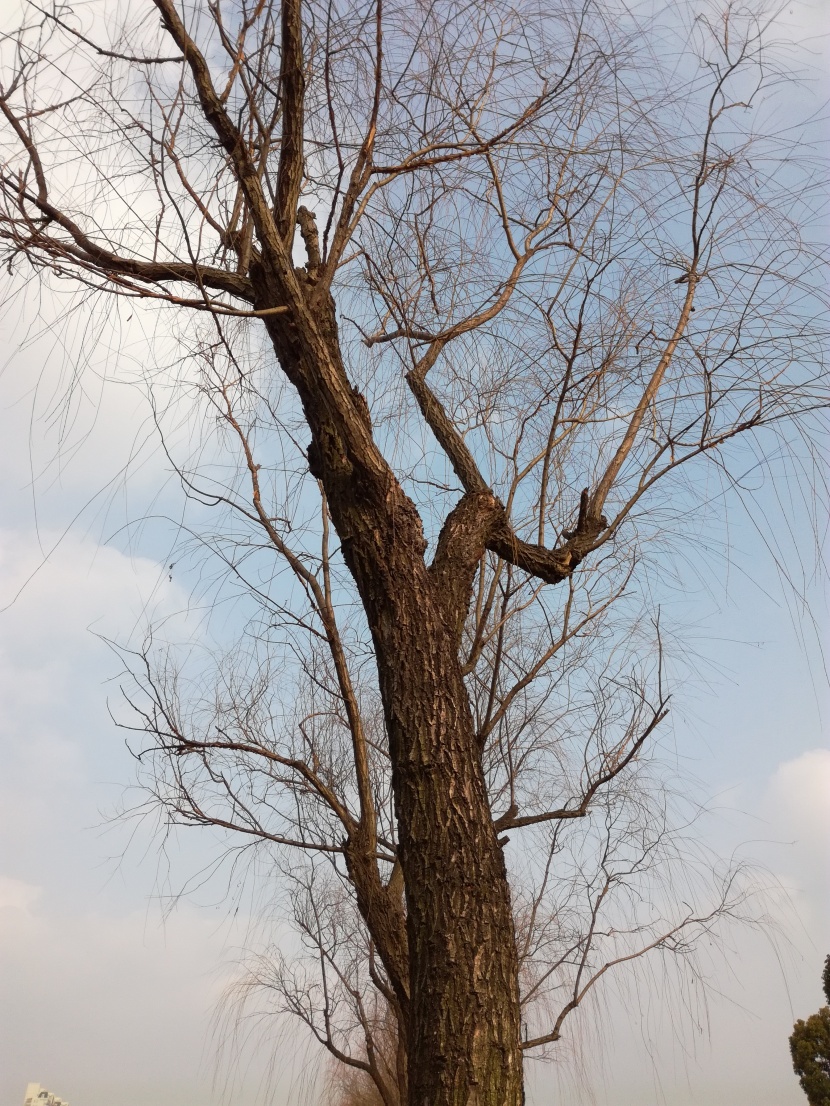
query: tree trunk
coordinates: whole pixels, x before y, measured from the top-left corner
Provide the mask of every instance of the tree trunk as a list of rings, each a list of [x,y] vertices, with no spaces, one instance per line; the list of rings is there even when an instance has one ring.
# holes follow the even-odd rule
[[[351,509],[331,504],[332,517],[341,519],[344,556],[360,587],[373,636],[390,749],[401,862],[405,885],[409,958],[409,1031],[407,1044],[410,1106],[519,1106],[522,1096],[517,957],[506,868],[492,820],[471,712],[458,658],[458,635],[441,602],[439,587],[424,563],[420,524],[412,505],[397,484],[387,489],[384,510],[358,534],[346,532]]]
[[[447,630],[424,617],[424,608],[407,606],[408,624],[397,637],[414,642],[414,648],[377,651],[385,700],[395,699],[391,712],[387,706],[388,728],[394,743],[393,780],[398,816],[401,861],[405,879],[410,963],[409,1106],[518,1106],[521,1100],[521,1066],[516,948],[505,865],[492,822],[468,704],[456,659],[447,648]]]
[[[406,580],[395,570],[392,552],[386,562],[375,567],[375,579],[388,574],[397,580],[392,607],[371,620],[389,738],[398,825],[400,859],[405,881],[410,987],[408,1057],[410,1106],[520,1106],[522,1084],[516,947],[505,864],[492,819],[469,704],[457,657],[457,640],[434,596],[434,585],[420,555],[410,561]],[[375,613],[376,595],[368,608]]]
[[[340,357],[333,303],[315,304],[314,325],[304,331],[279,318],[267,323],[280,362],[300,393],[312,435],[308,465],[323,484],[346,564],[356,582],[374,642],[389,742],[407,912],[408,962],[408,1095],[410,1106],[521,1106],[522,1091],[517,954],[505,864],[493,824],[471,711],[458,657],[459,633],[495,500],[487,496],[454,513],[439,546],[441,570],[427,568],[422,526],[418,513],[375,445],[364,400],[350,388]]]

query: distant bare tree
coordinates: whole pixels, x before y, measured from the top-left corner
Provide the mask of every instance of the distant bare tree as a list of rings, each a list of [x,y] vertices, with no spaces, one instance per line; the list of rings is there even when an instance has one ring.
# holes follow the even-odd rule
[[[804,238],[812,216],[806,152],[753,124],[778,76],[766,18],[739,4],[642,28],[622,6],[501,2],[222,0],[200,4],[150,0],[140,8],[39,9],[4,45],[1,242],[8,272],[82,290],[77,309],[97,318],[105,303],[174,310],[182,362],[154,388],[157,420],[192,420],[192,454],[170,453],[188,498],[222,520],[199,537],[246,594],[250,619],[226,657],[200,671],[152,646],[133,658],[145,783],[170,822],[215,827],[278,856],[305,954],[263,957],[247,982],[304,1021],[332,1055],[366,1076],[386,1106],[520,1106],[523,1053],[558,1041],[566,1019],[614,968],[649,953],[686,960],[695,940],[741,908],[744,891],[727,872],[709,906],[689,908],[697,868],[650,769],[649,743],[668,710],[656,614],[646,597],[660,549],[685,539],[686,559],[704,579],[712,571],[702,505],[746,468],[809,436],[827,397],[817,316],[821,257]]]

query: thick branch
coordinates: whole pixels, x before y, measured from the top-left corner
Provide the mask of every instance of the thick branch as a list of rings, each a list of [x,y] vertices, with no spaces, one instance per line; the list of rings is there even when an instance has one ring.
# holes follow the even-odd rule
[[[185,60],[183,55],[164,57],[130,55],[121,52],[109,50],[101,47],[75,29],[71,27],[56,15],[36,5],[32,5],[43,15],[72,36],[95,51],[99,56],[111,58],[137,64],[155,64],[180,63]]]
[[[29,156],[38,187],[38,193],[36,202],[41,203],[46,201],[48,193],[44,172],[39,154],[31,135],[17,118],[9,106],[6,97],[1,97],[0,102],[0,109],[24,146]],[[4,174],[2,178],[4,184],[9,183],[13,187],[12,183]]]
[[[281,291],[299,301],[299,293],[293,271],[290,253],[278,231],[264,190],[260,174],[249,154],[247,146],[227,112],[213,85],[207,62],[184,26],[172,0],[153,0],[162,15],[162,24],[182,51],[194,80],[197,94],[204,114],[230,158],[248,204],[251,215],[270,267],[280,279]]]
[[[275,213],[278,232],[289,255],[292,247],[303,173],[303,148],[305,81],[303,65],[301,0],[283,0],[281,7],[281,55],[280,88],[282,103],[282,131],[276,190]]]
[[[460,644],[464,624],[470,603],[475,575],[490,534],[504,520],[504,507],[490,490],[465,494],[446,519],[439,536],[435,556],[430,568],[438,599],[446,614],[448,623],[455,635],[456,643]]]
[[[368,856],[363,848],[349,838],[344,849],[348,871],[355,889],[358,907],[377,949],[401,1009],[408,1011],[410,993],[409,960],[405,918],[401,898],[394,887],[384,886],[380,878],[375,856]]]
[[[382,0],[376,0],[375,13],[375,56],[373,102],[367,130],[350,175],[349,183],[342,201],[341,208],[331,245],[326,261],[326,272],[322,283],[327,290],[330,286],[344,249],[355,228],[357,220],[353,218],[357,202],[370,177],[373,163],[373,155],[382,88],[383,36],[383,9]],[[340,151],[338,147],[341,175],[338,179],[338,192],[343,169]],[[332,102],[329,96],[329,109],[332,110]],[[368,194],[364,199],[364,204],[368,199]]]
[[[306,206],[300,206],[297,210],[296,221],[300,228],[300,232],[306,249],[307,257],[307,270],[312,276],[320,269],[321,259],[318,231],[314,214]]]
[[[579,515],[575,530],[568,534],[564,544],[554,549],[523,541],[515,534],[504,512],[499,525],[493,526],[485,540],[486,547],[525,572],[550,584],[557,584],[568,578],[586,554],[596,547],[600,534],[607,524],[603,516],[595,517],[590,509],[589,490],[585,489],[581,495]],[[426,381],[427,373],[437,359],[445,343],[437,340],[414,369],[408,373],[406,379],[426,421],[445,452],[458,478],[468,495],[488,495],[495,499],[466,443]]]
[[[591,517],[598,518],[622,466],[632,449],[647,411],[655,399],[679,343],[684,334],[692,312],[696,284],[698,279],[694,266],[688,275],[687,291],[677,323],[654,372],[633,413],[623,439],[591,497],[590,510]]]
[[[447,415],[443,407],[426,382],[426,374],[437,358],[442,346],[435,344],[416,368],[407,373],[406,380],[418,403],[424,417],[447,456],[459,480],[468,494],[492,493],[485,482],[471,453],[456,428]]]
[[[117,254],[99,245],[71,218],[46,200],[27,192],[20,194],[14,181],[3,175],[0,182],[9,191],[14,190],[22,200],[32,203],[44,216],[64,229],[72,238],[72,243],[40,232],[25,240],[21,239],[20,247],[24,252],[35,247],[51,257],[67,259],[92,268],[103,275],[117,274],[150,284],[157,284],[169,281],[182,281],[196,286],[213,288],[252,303],[255,296],[251,283],[244,275],[205,265],[182,262],[150,262]]]

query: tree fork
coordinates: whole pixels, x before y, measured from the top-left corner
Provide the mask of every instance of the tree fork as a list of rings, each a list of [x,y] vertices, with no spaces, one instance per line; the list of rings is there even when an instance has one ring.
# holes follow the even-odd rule
[[[318,303],[315,319],[329,364],[310,363],[307,339],[288,319],[277,317],[267,323],[281,365],[299,389],[311,429],[315,474],[321,479],[346,563],[357,585],[375,645],[380,688],[387,724],[406,901],[409,971],[407,1063],[410,1106],[519,1106],[523,1094],[519,1021],[518,964],[507,874],[491,815],[470,707],[459,663],[457,626],[470,597],[469,583],[486,539],[504,510],[490,494],[463,499],[446,534],[432,571],[425,566],[422,524],[416,509],[372,443],[382,469],[351,453],[350,440],[372,433],[347,381],[340,358],[333,304],[325,312]],[[343,382],[336,398],[321,394],[332,379]],[[460,588],[447,587],[455,566],[464,582]]]
[[[390,473],[388,500],[382,505],[358,503],[360,481],[334,481],[328,498],[333,522],[341,537],[344,556],[360,590],[375,645],[380,687],[388,730],[399,838],[399,851],[405,886],[409,956],[408,1065],[410,1106],[517,1106],[523,1093],[519,1031],[518,966],[507,873],[490,812],[466,689],[461,675],[454,624],[448,621],[445,606],[438,601],[436,584],[424,562],[420,523],[414,508]]]

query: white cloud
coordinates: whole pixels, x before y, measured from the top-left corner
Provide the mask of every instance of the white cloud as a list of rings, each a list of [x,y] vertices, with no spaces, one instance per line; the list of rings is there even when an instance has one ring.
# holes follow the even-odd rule
[[[28,914],[36,901],[42,893],[42,888],[27,883],[21,880],[0,876],[0,912],[14,911]]]
[[[105,546],[72,532],[41,531],[38,538],[30,531],[0,530],[0,605],[2,609],[2,643],[9,662],[18,667],[24,658],[40,663],[46,660],[71,660],[64,651],[69,638],[94,648],[94,639],[85,633],[88,627],[105,634],[125,631],[125,619],[135,624],[151,603],[162,604],[162,614],[186,603],[185,595],[167,579],[161,565],[145,557],[130,557],[110,546]]]
[[[0,626],[0,744],[4,769],[0,782],[0,840],[13,841],[10,856],[22,858],[39,841],[58,833],[57,854],[78,826],[80,806],[89,803],[81,824],[95,822],[98,804],[90,793],[90,782],[109,779],[116,764],[125,769],[122,745],[106,713],[106,680],[118,671],[118,661],[94,632],[123,635],[141,624],[144,611],[163,613],[186,605],[184,596],[155,563],[145,558],[133,558],[70,534],[45,561],[32,533],[0,531]],[[56,534],[41,535],[46,549],[56,546]],[[48,857],[43,856],[45,869],[51,867]]]
[[[0,963],[0,1103],[14,1104],[30,1080],[40,1081],[79,1106],[154,1106],[169,1099],[186,1106],[224,1103],[222,1085],[212,1086],[216,1070],[209,1026],[237,955],[232,946],[243,939],[247,922],[241,915],[230,929],[224,904],[209,912],[184,904],[162,926],[158,907],[146,904],[156,885],[155,846],[146,836],[117,868],[106,856],[120,853],[127,835],[117,829],[105,838],[90,830],[132,780],[134,767],[106,711],[107,680],[118,669],[118,661],[89,628],[123,637],[150,615],[156,619],[187,608],[187,595],[159,564],[147,558],[131,557],[71,533],[45,563],[32,532],[0,531],[0,605],[19,595],[0,616]],[[244,1106],[258,1102],[267,1054],[235,1087],[234,1101]],[[186,837],[188,875],[203,866],[208,841]],[[288,1100],[288,1084],[283,1080],[271,1100],[277,1106]],[[141,853],[146,846],[150,863],[141,866]]]
[[[770,779],[764,799],[768,820],[775,827],[778,840],[791,841],[789,863],[782,857],[796,880],[817,898],[824,897],[825,909],[830,905],[827,896],[827,873],[830,868],[830,749],[813,749],[780,764]]]
[[[768,792],[769,800],[778,807],[782,820],[798,830],[802,843],[815,844],[825,849],[830,848],[830,749],[815,749],[803,753],[797,758],[781,763],[771,778]]]

